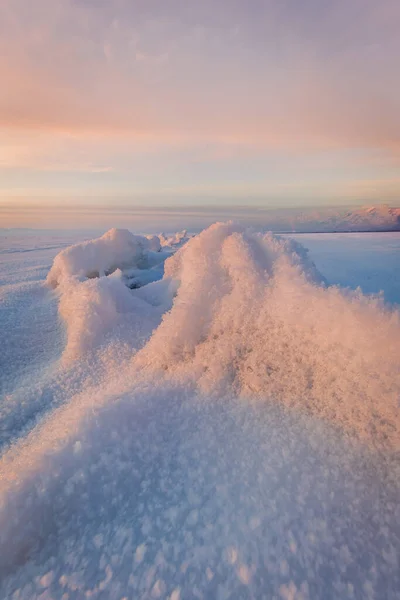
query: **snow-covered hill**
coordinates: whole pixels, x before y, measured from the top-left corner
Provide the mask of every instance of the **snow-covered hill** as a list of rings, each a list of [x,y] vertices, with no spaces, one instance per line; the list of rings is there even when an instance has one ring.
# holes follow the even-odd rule
[[[265,223],[272,231],[313,232],[336,232],[389,231],[400,231],[400,208],[392,208],[387,205],[364,207],[353,209],[340,209],[336,208],[324,209],[303,209],[299,210],[293,209],[282,211],[275,210],[264,213]]]

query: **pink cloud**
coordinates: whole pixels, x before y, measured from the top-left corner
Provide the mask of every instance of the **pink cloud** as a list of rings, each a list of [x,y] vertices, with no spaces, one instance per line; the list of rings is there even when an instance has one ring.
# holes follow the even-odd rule
[[[382,51],[383,38],[376,44],[365,45],[365,38],[373,42],[373,33],[367,33],[374,23],[379,23],[378,34],[393,24],[398,15],[395,3],[387,3],[381,12],[370,2],[360,22],[367,28],[362,33],[343,20],[349,8],[341,1],[332,15],[334,27],[323,19],[320,24],[327,37],[340,33],[346,51],[333,44],[328,53],[324,32],[306,32],[297,14],[280,14],[272,1],[263,27],[255,19],[242,28],[229,22],[226,28],[213,29],[210,25],[182,24],[180,13],[172,13],[170,18],[139,19],[136,27],[135,12],[116,15],[119,4],[110,2],[108,13],[88,4],[38,0],[37,12],[26,10],[26,2],[17,1],[2,3],[3,28],[0,45],[0,66],[2,93],[0,99],[0,124],[18,129],[33,128],[156,139],[167,144],[177,140],[214,141],[229,144],[295,148],[340,147],[383,147],[399,152],[400,126],[398,115],[400,87],[391,68],[398,43],[389,35],[387,52]],[[265,40],[259,41],[260,27],[265,29]],[[255,41],[249,38],[253,27]]]

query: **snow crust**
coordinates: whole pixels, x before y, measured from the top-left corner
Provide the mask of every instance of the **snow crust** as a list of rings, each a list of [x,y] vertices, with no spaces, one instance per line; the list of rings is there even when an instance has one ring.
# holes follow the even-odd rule
[[[52,395],[52,410],[14,444],[6,448],[0,460],[0,596],[7,598],[218,598],[397,598],[399,590],[400,510],[399,468],[400,432],[400,320],[398,310],[386,306],[381,298],[328,285],[299,243],[273,235],[252,232],[232,223],[217,223],[183,245],[173,254],[147,239],[114,229],[98,239],[63,250],[56,258],[48,277],[66,328],[66,341],[57,377],[42,394]]]

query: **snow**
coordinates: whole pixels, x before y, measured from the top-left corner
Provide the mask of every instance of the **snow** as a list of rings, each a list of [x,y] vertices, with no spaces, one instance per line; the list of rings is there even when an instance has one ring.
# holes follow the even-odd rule
[[[168,247],[179,247],[183,245],[188,241],[190,237],[187,232],[187,230],[182,230],[181,232],[177,232],[173,234],[167,235],[164,232],[159,235],[160,242],[163,247],[167,246]]]
[[[356,289],[358,279],[349,280],[343,238],[335,249],[333,237],[310,238],[311,254],[297,242],[285,237],[256,233],[233,223],[218,223],[194,237],[170,236],[167,243],[117,230],[61,251],[55,258],[46,285],[40,280],[15,279],[0,298],[11,308],[18,299],[36,290],[35,306],[22,301],[1,321],[10,336],[19,314],[31,307],[18,341],[26,338],[30,353],[37,353],[38,343],[48,348],[52,359],[46,368],[34,359],[37,380],[8,379],[7,397],[0,406],[2,455],[0,461],[0,598],[260,598],[397,598],[399,593],[400,503],[398,452],[400,448],[400,320],[398,306],[385,304],[383,297],[331,285],[336,251],[338,277]],[[384,254],[396,262],[400,250],[391,237],[391,250]],[[368,264],[368,243],[353,263]],[[50,331],[43,337],[34,328],[42,329],[47,317]],[[328,267],[321,275],[310,258]],[[394,304],[396,289],[386,281]],[[43,317],[34,322],[40,308]]]
[[[127,230],[112,229],[99,238],[74,245],[62,251],[56,256],[47,278],[47,283],[54,287],[59,286],[60,300],[59,311],[67,326],[67,345],[64,352],[64,359],[75,359],[101,342],[107,332],[116,327],[126,315],[134,312],[146,319],[148,310],[146,304],[139,298],[132,296],[128,288],[140,287],[162,277],[162,263],[170,254],[161,252],[160,238],[153,236],[149,237],[134,235]]]
[[[56,257],[47,278],[48,283],[55,287],[66,282],[73,278],[77,279],[98,277],[112,273],[118,269],[126,267],[138,267],[146,261],[150,252],[159,251],[161,247],[159,239],[155,236],[147,237],[134,235],[127,230],[114,228],[109,231],[99,238],[74,245],[60,252]]]
[[[364,293],[376,293],[384,290],[385,302],[400,304],[400,237],[398,233],[387,232],[382,234],[372,233],[302,234],[289,236],[308,248],[311,256],[319,270],[323,273],[330,282],[338,284],[342,287],[361,288]]]
[[[400,328],[399,311],[385,308],[379,299],[365,297],[358,293],[344,292],[334,287],[327,288],[303,248],[292,241],[271,236],[248,233],[231,224],[219,224],[211,227],[188,243],[165,263],[165,277],[180,283],[171,311],[164,315],[163,321],[136,359],[140,369],[165,370],[165,376],[187,387],[193,387],[205,394],[218,396],[231,392],[246,397],[273,398],[292,407],[304,408],[358,432],[363,437],[384,440],[399,448],[398,400],[400,392],[399,358],[400,354]],[[384,399],[378,401],[384,389]]]
[[[259,226],[266,227],[275,232],[289,231],[296,232],[355,232],[400,231],[400,207],[391,207],[387,205],[369,206],[357,208],[318,207],[306,209],[302,208],[298,209],[293,208],[287,209],[268,209],[264,211],[259,211],[258,218]],[[244,219],[250,213],[245,210]]]

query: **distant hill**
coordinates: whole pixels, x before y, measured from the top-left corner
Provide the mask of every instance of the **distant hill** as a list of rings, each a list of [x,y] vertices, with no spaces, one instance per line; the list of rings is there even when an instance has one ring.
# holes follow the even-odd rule
[[[354,232],[377,231],[400,231],[400,208],[392,208],[386,205],[375,206],[350,209],[342,209],[338,208],[332,209],[323,208],[299,210],[273,210],[263,213],[265,226],[276,232]]]

